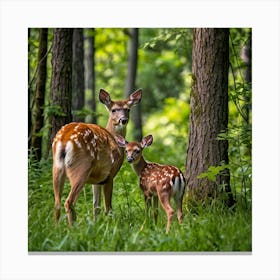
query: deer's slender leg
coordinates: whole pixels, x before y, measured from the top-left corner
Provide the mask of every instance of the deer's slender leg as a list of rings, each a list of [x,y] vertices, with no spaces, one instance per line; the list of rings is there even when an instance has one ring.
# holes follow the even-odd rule
[[[93,209],[94,220],[96,221],[101,210],[101,191],[102,185],[92,185],[93,191],[93,203],[94,211]]]

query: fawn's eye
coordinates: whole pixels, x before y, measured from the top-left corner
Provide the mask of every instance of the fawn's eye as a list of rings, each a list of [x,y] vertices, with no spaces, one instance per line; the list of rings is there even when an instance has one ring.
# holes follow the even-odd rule
[[[135,153],[138,154],[140,153],[140,150],[135,150]]]
[[[110,112],[115,113],[116,111],[116,109],[112,109],[112,111]]]

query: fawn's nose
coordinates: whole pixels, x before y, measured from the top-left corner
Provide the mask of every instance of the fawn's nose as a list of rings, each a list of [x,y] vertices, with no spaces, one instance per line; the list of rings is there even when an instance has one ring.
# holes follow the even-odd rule
[[[123,118],[120,119],[120,122],[122,125],[126,125],[128,122],[128,118],[123,117]]]
[[[132,163],[133,162],[133,158],[131,157],[127,157],[127,161],[128,163]]]

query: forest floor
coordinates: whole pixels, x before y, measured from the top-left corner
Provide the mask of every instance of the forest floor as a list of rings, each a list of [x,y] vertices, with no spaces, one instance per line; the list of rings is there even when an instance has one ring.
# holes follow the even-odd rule
[[[107,216],[102,213],[96,222],[93,221],[92,190],[91,185],[86,185],[80,195],[76,205],[77,219],[73,227],[69,228],[65,211],[63,206],[59,223],[55,228],[54,217],[54,202],[52,185],[51,160],[39,163],[29,161],[28,210],[28,252],[187,252],[250,252],[252,248],[252,222],[251,207],[244,203],[242,199],[238,200],[234,210],[228,208],[218,200],[214,200],[210,203],[204,204],[188,205],[187,197],[184,201],[183,208],[184,217],[181,225],[174,216],[169,234],[165,234],[166,218],[164,211],[160,208],[158,221],[156,225],[152,218],[146,217],[143,195],[138,185],[138,179],[129,164],[125,163],[116,177],[113,192],[113,213]],[[62,198],[62,207],[70,190],[70,184],[66,182]]]

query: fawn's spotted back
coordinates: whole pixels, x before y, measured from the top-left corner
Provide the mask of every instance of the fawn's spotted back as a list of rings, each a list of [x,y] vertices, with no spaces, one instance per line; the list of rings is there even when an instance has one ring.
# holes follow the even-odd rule
[[[184,194],[185,188],[185,179],[181,171],[177,167],[169,165],[164,165],[156,163],[148,163],[141,173],[140,181],[140,185],[141,189],[145,192],[150,192],[156,195],[159,187],[161,188],[161,191],[166,191],[170,192],[171,196],[176,196],[180,197]]]

